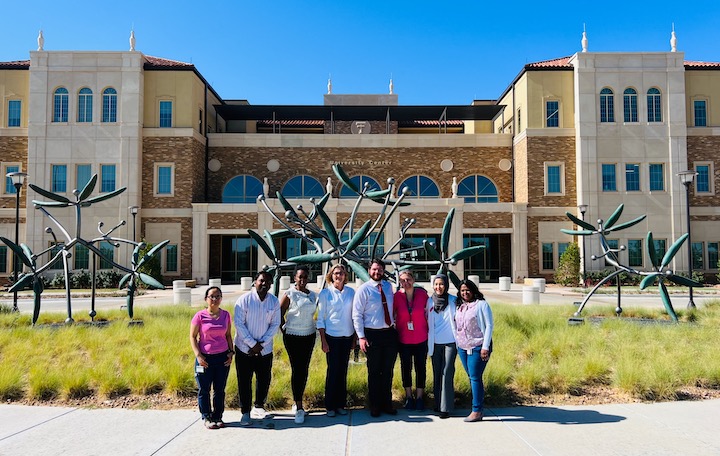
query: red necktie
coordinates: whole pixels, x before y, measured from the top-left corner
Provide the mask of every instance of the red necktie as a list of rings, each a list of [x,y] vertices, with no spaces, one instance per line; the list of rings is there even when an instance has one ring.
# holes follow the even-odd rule
[[[384,315],[385,323],[388,327],[392,327],[392,323],[389,312],[387,301],[382,286],[382,284],[378,284],[377,286],[380,292],[382,302],[383,306]]]

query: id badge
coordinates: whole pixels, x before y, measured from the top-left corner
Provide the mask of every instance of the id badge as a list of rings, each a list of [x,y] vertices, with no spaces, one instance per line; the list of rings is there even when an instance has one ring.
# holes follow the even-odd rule
[[[199,364],[195,366],[195,372],[201,374],[205,372],[205,368]]]
[[[407,324],[408,330],[413,331],[414,329],[414,325],[412,321],[409,321]]]

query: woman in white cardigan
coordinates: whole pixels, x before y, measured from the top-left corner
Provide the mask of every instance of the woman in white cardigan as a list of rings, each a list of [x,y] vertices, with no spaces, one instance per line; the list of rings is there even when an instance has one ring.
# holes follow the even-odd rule
[[[455,326],[456,297],[448,294],[449,283],[447,275],[437,274],[433,281],[433,287],[434,293],[429,297],[427,306],[428,324],[429,331],[428,336],[428,354],[431,358],[433,370],[434,409],[442,419],[448,418],[453,410],[454,400],[454,386],[455,362],[457,354],[456,342],[454,336]]]

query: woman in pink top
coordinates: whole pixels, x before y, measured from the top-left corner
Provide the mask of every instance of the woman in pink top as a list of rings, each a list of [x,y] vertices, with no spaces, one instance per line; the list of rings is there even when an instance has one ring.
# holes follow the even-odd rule
[[[426,380],[426,360],[428,352],[428,322],[425,308],[428,298],[427,292],[422,288],[414,288],[415,281],[412,271],[407,270],[400,272],[399,279],[401,289],[395,293],[393,303],[394,320],[398,334],[402,381],[406,393],[405,408],[410,409],[424,410],[424,391]],[[413,364],[415,369],[416,385],[416,393],[414,400],[412,389],[412,370]]]
[[[195,376],[198,387],[198,405],[206,428],[213,429],[225,427],[222,417],[224,411],[225,393],[225,388],[230,367],[234,353],[231,332],[231,318],[229,312],[220,308],[222,293],[219,287],[209,287],[204,295],[208,307],[196,313],[191,322],[190,331],[190,337],[191,345],[195,355]],[[211,409],[210,391],[212,387],[213,392]]]

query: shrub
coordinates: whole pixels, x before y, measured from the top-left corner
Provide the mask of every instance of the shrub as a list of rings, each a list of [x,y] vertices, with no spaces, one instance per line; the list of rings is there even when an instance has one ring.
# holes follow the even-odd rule
[[[554,275],[555,282],[565,286],[577,286],[580,281],[580,253],[577,243],[570,243],[565,251],[560,257],[558,267]]]
[[[63,273],[57,273],[49,280],[48,287],[48,288],[57,289],[61,289],[65,287],[65,278]]]
[[[70,284],[72,288],[77,289],[86,289],[91,287],[91,278],[90,273],[86,270],[81,270],[70,275]]]
[[[160,261],[161,256],[159,251],[153,258],[146,262],[140,267],[139,272],[146,274],[152,277],[158,281],[158,282],[163,283],[161,260]],[[142,258],[148,251],[154,247],[154,244],[147,243],[145,247],[140,249],[139,254],[139,258]],[[145,287],[144,283],[140,282],[140,287]]]
[[[118,288],[122,275],[117,271],[113,269],[109,270],[102,270],[96,274],[96,286],[99,288]]]

